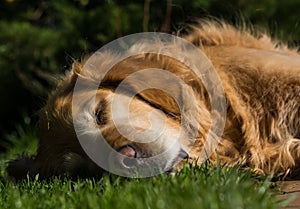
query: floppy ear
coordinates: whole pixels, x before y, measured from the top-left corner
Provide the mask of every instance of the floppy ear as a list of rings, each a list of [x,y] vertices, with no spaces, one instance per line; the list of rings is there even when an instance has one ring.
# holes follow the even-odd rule
[[[199,98],[201,92],[205,98],[205,89],[201,81],[191,69],[181,62],[169,56],[158,54],[147,53],[141,55],[133,56],[126,59],[119,63],[111,69],[103,79],[101,86],[113,85],[117,88],[122,81],[122,86],[126,88],[134,94],[165,112],[174,116],[180,116],[183,109],[181,108],[188,108],[189,105],[195,105],[196,98],[194,98],[194,91],[196,91]]]

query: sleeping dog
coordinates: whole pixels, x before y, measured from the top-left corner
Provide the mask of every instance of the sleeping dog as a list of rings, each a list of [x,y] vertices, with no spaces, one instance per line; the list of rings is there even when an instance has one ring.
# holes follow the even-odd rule
[[[184,48],[184,58],[172,56],[183,48],[175,42],[165,44],[160,41],[150,43],[135,43],[129,49],[137,52],[115,63],[120,54],[108,51],[94,55],[86,61],[74,63],[72,68],[60,81],[56,90],[52,92],[44,108],[40,111],[39,130],[39,144],[37,156],[32,157],[22,157],[9,163],[7,170],[9,175],[18,179],[39,174],[42,179],[55,175],[88,176],[99,176],[106,170],[115,172],[145,165],[152,167],[158,164],[161,172],[180,170],[183,163],[203,162],[200,158],[208,158],[214,163],[218,158],[222,164],[233,165],[238,163],[262,174],[273,175],[296,175],[300,164],[300,56],[296,49],[291,49],[281,42],[273,40],[265,33],[236,28],[223,22],[200,20],[198,25],[189,26],[189,32],[179,37],[199,49],[199,57],[205,57],[210,68],[198,63],[202,68],[200,78],[189,63],[198,62],[194,49]],[[214,80],[203,81],[204,77],[209,76],[209,72],[204,70],[212,68],[217,75],[222,91],[226,107],[220,107],[226,113],[221,117],[215,111],[212,97],[218,97],[219,86],[214,92]],[[214,127],[214,115],[223,123],[221,131]],[[75,91],[78,79],[81,79],[80,87]],[[126,79],[138,74],[138,79]],[[106,151],[100,146],[107,146],[110,151]],[[161,86],[167,87],[162,90],[156,87]],[[143,69],[153,69],[147,72]],[[103,70],[110,66],[108,71]],[[161,156],[153,161],[156,156]]]

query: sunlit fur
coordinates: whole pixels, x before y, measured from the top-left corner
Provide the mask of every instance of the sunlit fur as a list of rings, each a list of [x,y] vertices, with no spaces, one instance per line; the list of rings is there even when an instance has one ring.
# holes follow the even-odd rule
[[[181,36],[200,48],[209,59],[220,77],[225,93],[227,104],[227,115],[225,123],[225,128],[218,147],[210,159],[214,162],[218,156],[222,163],[229,165],[237,163],[263,174],[280,175],[295,174],[300,165],[300,140],[300,57],[296,49],[291,49],[280,42],[272,40],[267,34],[245,29],[238,29],[222,22],[202,20],[198,24],[189,27],[189,33]],[[51,94],[45,107],[40,111],[39,134],[40,143],[37,157],[30,159],[24,158],[11,162],[8,168],[8,174],[20,179],[28,172],[32,176],[38,173],[43,177],[67,173],[73,175],[99,175],[103,171],[90,161],[80,146],[74,131],[72,115],[72,93],[77,77],[81,77],[89,83],[96,82],[101,79],[102,83],[98,91],[97,102],[105,101],[107,105],[105,109],[106,121],[105,125],[96,125],[94,114],[96,104],[91,103],[90,110],[84,111],[81,106],[75,107],[76,114],[83,114],[82,131],[91,135],[100,129],[110,145],[115,149],[132,142],[119,133],[111,120],[110,98],[114,95],[114,90],[117,85],[130,74],[144,68],[159,68],[170,72],[182,79],[190,87],[181,92],[179,84],[170,83],[166,85],[177,95],[189,95],[193,99],[186,98],[185,111],[181,112],[173,98],[162,91],[152,89],[140,92],[139,96],[134,98],[129,109],[135,116],[136,126],[143,124],[146,128],[150,125],[148,119],[148,114],[156,108],[164,111],[166,118],[166,129],[161,138],[155,143],[150,144],[136,143],[143,157],[153,156],[167,149],[170,144],[175,144],[174,153],[169,155],[170,164],[165,166],[172,166],[180,148],[186,148],[190,142],[196,142],[189,152],[189,162],[196,160],[199,156],[211,125],[210,101],[206,91],[201,81],[188,67],[188,60],[178,60],[159,54],[143,53],[145,48],[150,47],[171,55],[177,51],[177,45],[162,46],[159,42],[154,45],[140,44],[133,46],[131,50],[137,50],[141,54],[129,58],[119,63],[104,77],[101,66],[118,58],[117,54],[106,53],[95,56],[91,58],[96,68],[92,70],[84,72],[84,62],[80,63],[75,62],[72,69],[62,80],[55,91]],[[180,128],[181,121],[185,121],[183,125],[185,133],[177,146],[174,139]],[[195,127],[199,128],[197,137],[190,139],[189,134]],[[84,93],[83,105],[89,98],[90,90],[88,85]],[[134,90],[138,83],[130,83],[130,87]],[[176,169],[181,169],[177,164]]]

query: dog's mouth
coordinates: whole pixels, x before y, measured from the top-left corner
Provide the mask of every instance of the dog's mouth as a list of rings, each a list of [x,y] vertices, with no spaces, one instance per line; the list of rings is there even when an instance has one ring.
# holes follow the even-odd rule
[[[121,169],[133,170],[138,169],[139,166],[146,166],[146,163],[147,164],[154,167],[159,166],[161,166],[163,171],[168,174],[170,171],[174,170],[173,167],[178,163],[183,160],[187,160],[189,157],[188,153],[184,150],[180,149],[178,153],[174,158],[175,159],[163,159],[159,160],[159,157],[154,161],[149,160],[148,158],[143,156],[143,154],[139,148],[135,146],[131,145],[126,145],[121,147],[117,150],[120,155],[117,156],[114,160],[115,166]]]

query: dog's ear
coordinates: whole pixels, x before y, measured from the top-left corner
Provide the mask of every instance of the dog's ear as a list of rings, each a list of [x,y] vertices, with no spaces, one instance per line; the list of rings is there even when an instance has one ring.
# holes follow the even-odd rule
[[[113,85],[117,88],[120,84],[131,91],[142,99],[162,110],[168,113],[176,116],[181,114],[182,108],[188,108],[187,106],[192,105],[196,100],[193,92],[197,91],[198,98],[201,93],[205,94],[203,85],[201,81],[191,69],[183,63],[171,57],[164,55],[154,54],[148,53],[127,58],[113,67],[104,78],[101,85]]]
[[[97,83],[100,88],[119,89],[121,84],[125,90],[130,92],[144,100],[150,104],[167,113],[176,116],[181,116],[183,109],[188,109],[199,105],[195,104],[196,100],[202,100],[207,106],[209,101],[206,90],[201,80],[191,68],[187,66],[184,62],[166,55],[153,53],[142,53],[134,56],[130,56],[114,65],[111,64],[112,60],[116,59],[117,55],[108,54],[95,54],[89,58],[86,62],[81,63],[74,63],[73,68],[74,73],[73,77],[77,76],[84,78],[89,82]],[[196,92],[197,98],[194,98],[194,92]]]

